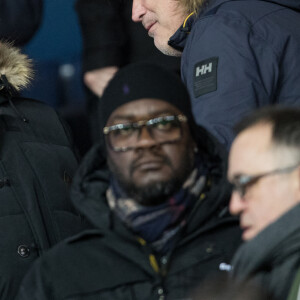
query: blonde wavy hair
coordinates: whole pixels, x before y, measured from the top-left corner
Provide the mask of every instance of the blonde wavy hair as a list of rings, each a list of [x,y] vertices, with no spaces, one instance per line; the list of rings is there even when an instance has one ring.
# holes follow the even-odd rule
[[[196,13],[200,10],[203,5],[207,0],[177,0],[180,6],[181,4],[185,9],[187,13],[189,13],[196,12]]]

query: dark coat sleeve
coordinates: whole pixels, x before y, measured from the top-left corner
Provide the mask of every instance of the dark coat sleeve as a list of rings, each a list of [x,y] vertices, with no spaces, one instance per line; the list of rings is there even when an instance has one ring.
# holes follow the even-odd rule
[[[21,46],[28,42],[32,37],[34,35],[40,24],[42,16],[43,3],[42,0],[0,0],[0,38],[9,41],[13,41],[16,46]]]
[[[41,258],[34,263],[32,268],[27,273],[24,279],[21,284],[15,300],[43,300],[58,299],[54,294],[53,290],[50,286],[51,280],[51,274],[49,277],[48,275],[51,271],[47,263],[42,266],[43,260],[42,262]]]
[[[124,1],[120,0],[78,0],[75,6],[78,16],[82,32],[83,42],[83,72],[108,66],[120,66],[123,62],[123,50],[126,39],[126,33],[124,28],[123,11]]]

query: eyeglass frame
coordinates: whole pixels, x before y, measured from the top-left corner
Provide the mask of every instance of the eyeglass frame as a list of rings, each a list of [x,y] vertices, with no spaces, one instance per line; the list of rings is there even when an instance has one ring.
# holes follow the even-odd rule
[[[238,192],[241,198],[244,198],[247,192],[247,188],[248,188],[256,183],[261,179],[265,177],[278,174],[282,174],[291,172],[300,166],[299,162],[295,165],[283,168],[277,169],[259,174],[257,175],[246,175],[240,174],[242,175],[236,175],[230,182],[230,183],[233,187],[234,191]],[[245,182],[241,183],[242,179]]]
[[[103,134],[107,137],[110,132],[114,131],[115,130],[122,129],[121,125],[122,126],[126,126],[131,125],[135,129],[139,129],[140,132],[142,128],[142,127],[146,127],[147,131],[148,129],[151,125],[155,124],[154,120],[162,119],[163,120],[167,118],[173,117],[174,118],[180,123],[178,124],[185,123],[188,121],[188,120],[186,116],[182,114],[177,114],[179,115],[171,115],[161,116],[153,118],[146,120],[141,120],[136,122],[128,123],[120,123],[110,126],[105,126],[103,129]],[[115,148],[111,145],[110,140],[111,139],[107,138],[108,142],[109,147],[114,151],[117,152],[124,152],[136,149],[138,147],[134,146]],[[179,140],[182,136],[182,126],[180,126],[180,136],[178,139],[165,141],[163,142],[158,142],[157,144],[161,145],[167,143],[173,143]]]

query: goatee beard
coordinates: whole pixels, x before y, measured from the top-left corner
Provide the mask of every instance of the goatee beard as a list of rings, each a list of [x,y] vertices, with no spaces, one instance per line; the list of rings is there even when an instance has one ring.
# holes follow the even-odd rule
[[[183,162],[179,169],[174,170],[171,162],[166,159],[166,162],[172,170],[172,176],[167,180],[163,181],[161,180],[157,181],[153,180],[145,185],[139,186],[132,180],[125,177],[120,171],[117,165],[108,158],[109,167],[120,186],[127,196],[133,199],[142,205],[147,206],[153,206],[161,204],[165,202],[177,192],[181,189],[185,181],[191,173],[193,169],[194,165],[194,160],[195,159],[188,155],[181,161]]]
[[[128,182],[120,181],[121,178],[117,178],[118,181],[121,187],[126,193],[129,197],[133,199],[142,205],[147,206],[155,206],[163,203],[173,195],[182,187],[183,181],[181,178],[173,178],[168,181],[163,182],[163,181],[152,182],[144,186],[138,187],[133,182]]]

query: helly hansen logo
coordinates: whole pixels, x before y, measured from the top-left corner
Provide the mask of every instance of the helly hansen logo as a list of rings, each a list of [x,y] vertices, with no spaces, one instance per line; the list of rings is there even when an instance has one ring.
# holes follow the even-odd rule
[[[212,57],[208,59],[206,59],[195,64],[194,67],[193,83],[194,95],[195,98],[199,97],[203,95],[217,90],[217,77],[218,57]]]
[[[212,71],[212,62],[208,63],[210,64],[204,64],[200,66],[196,67],[196,77],[198,77],[198,76],[206,74],[207,72],[211,73]]]

